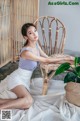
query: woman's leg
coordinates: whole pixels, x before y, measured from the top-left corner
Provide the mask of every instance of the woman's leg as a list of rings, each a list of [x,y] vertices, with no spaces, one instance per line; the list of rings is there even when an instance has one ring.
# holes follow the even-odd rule
[[[4,99],[0,98],[0,105],[10,101],[15,99]]]
[[[18,109],[25,109],[29,108],[32,104],[33,100],[30,94],[23,85],[18,85],[20,86],[17,86],[10,91],[14,92],[17,96],[17,99],[0,99],[0,103],[1,101],[0,105],[0,109],[9,109],[13,108]]]

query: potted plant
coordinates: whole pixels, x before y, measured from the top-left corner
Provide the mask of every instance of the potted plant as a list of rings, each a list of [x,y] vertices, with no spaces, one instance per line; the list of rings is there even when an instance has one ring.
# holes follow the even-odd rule
[[[64,78],[64,83],[66,83],[65,89],[66,93],[66,95],[65,95],[67,100],[71,103],[76,105],[79,106],[80,106],[80,57],[76,57],[75,56],[74,63],[72,66],[70,63],[66,62],[60,65],[55,72],[55,76],[62,73],[67,71],[67,72]]]

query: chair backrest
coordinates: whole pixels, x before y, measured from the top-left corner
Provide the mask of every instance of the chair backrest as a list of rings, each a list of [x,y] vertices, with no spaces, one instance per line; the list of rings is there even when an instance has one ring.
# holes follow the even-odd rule
[[[45,53],[49,55],[56,54],[60,54],[64,52],[64,48],[65,40],[66,31],[64,26],[62,22],[58,19],[54,17],[48,16],[41,16],[43,17],[39,17],[34,23],[36,26],[39,33],[39,44]]]

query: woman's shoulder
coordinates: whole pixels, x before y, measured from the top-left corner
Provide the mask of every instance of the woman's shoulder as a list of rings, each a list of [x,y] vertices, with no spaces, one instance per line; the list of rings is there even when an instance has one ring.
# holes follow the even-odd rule
[[[19,53],[19,55],[22,55],[24,53],[25,54],[28,49],[30,52],[30,49],[24,46],[24,48],[23,46]]]
[[[31,51],[31,48],[27,46],[24,46],[21,50],[20,52],[22,53],[22,52],[27,50]]]

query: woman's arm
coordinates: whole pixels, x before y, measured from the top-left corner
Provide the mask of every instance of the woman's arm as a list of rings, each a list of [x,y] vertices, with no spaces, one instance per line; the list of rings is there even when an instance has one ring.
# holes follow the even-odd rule
[[[54,63],[62,61],[73,61],[74,59],[74,57],[65,57],[61,58],[63,57],[59,58],[61,57],[57,58],[51,57],[46,57],[38,56],[27,50],[25,50],[21,55],[22,58],[30,60],[37,61],[45,63]]]

